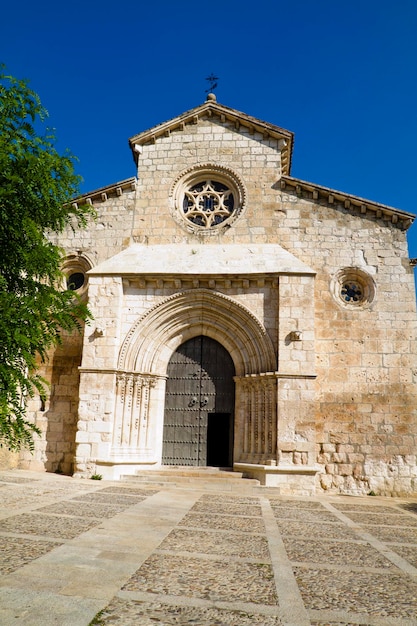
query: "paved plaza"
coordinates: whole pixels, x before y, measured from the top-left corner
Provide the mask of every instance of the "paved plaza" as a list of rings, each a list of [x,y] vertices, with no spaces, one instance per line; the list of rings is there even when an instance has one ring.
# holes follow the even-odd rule
[[[0,472],[0,626],[87,626],[91,624],[119,626],[191,625],[196,626],[290,626],[417,625],[417,499],[387,499],[375,497],[322,496],[311,498],[277,496],[272,489],[224,484],[203,485],[198,481],[178,484],[93,481],[17,470]]]

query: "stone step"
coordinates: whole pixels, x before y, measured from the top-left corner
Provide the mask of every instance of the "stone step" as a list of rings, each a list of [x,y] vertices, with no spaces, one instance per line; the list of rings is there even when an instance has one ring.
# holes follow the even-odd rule
[[[125,475],[121,476],[121,480],[131,483],[136,483],[162,487],[167,487],[196,488],[206,490],[222,490],[243,493],[251,492],[254,488],[260,485],[259,480],[244,478],[242,473],[219,469],[220,468],[201,468],[176,466],[166,468],[138,471],[132,475]]]
[[[232,470],[213,467],[177,466],[166,466],[161,468],[144,470],[137,470],[135,475],[148,475],[150,474],[158,476],[176,476],[199,477],[206,477],[223,478],[235,480],[243,479],[243,472],[236,472]]]

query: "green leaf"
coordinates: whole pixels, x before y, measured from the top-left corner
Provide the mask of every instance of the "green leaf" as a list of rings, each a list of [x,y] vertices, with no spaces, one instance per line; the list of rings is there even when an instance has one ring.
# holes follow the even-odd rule
[[[59,343],[61,329],[71,332],[80,328],[91,317],[88,308],[68,290],[61,291],[58,287],[62,282],[62,251],[50,241],[50,234],[62,232],[67,226],[83,227],[94,214],[91,206],[74,204],[70,200],[79,194],[80,177],[74,171],[75,157],[70,153],[59,154],[55,147],[55,134],[45,124],[48,115],[37,94],[30,89],[27,82],[5,74],[5,67],[0,65],[0,444],[16,450],[26,447],[33,450],[35,435],[40,433],[36,426],[26,419],[25,399],[36,392],[45,395],[45,382],[36,373],[39,362],[46,359],[50,348]]]

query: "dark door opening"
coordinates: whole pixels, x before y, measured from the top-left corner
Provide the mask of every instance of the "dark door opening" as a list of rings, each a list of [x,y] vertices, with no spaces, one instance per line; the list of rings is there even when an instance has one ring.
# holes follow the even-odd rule
[[[228,352],[217,341],[205,336],[199,336],[188,341],[181,345],[172,356],[168,365],[165,406],[162,463],[166,465],[178,465],[230,467],[233,463],[234,384],[233,377],[235,373],[233,362]]]
[[[231,430],[231,415],[228,413],[212,413],[208,415],[207,442],[207,466],[228,467],[232,465],[231,459],[232,455],[233,434]]]

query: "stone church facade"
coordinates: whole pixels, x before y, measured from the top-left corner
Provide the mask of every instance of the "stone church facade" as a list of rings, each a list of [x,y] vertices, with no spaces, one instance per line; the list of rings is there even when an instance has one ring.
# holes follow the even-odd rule
[[[94,319],[81,335],[64,337],[63,346],[55,351],[42,371],[51,384],[48,402],[31,401],[30,413],[43,432],[34,454],[23,453],[20,467],[90,476],[96,473],[110,479],[163,465],[230,467],[288,494],[331,492],[396,495],[417,492],[416,302],[412,264],[408,258],[406,232],[415,216],[402,211],[294,178],[290,175],[293,133],[219,104],[211,93],[205,102],[192,110],[129,139],[138,176],[98,190],[76,200],[93,204],[98,216],[85,231],[67,231],[56,240],[66,251],[65,272],[71,287],[88,302]]]

